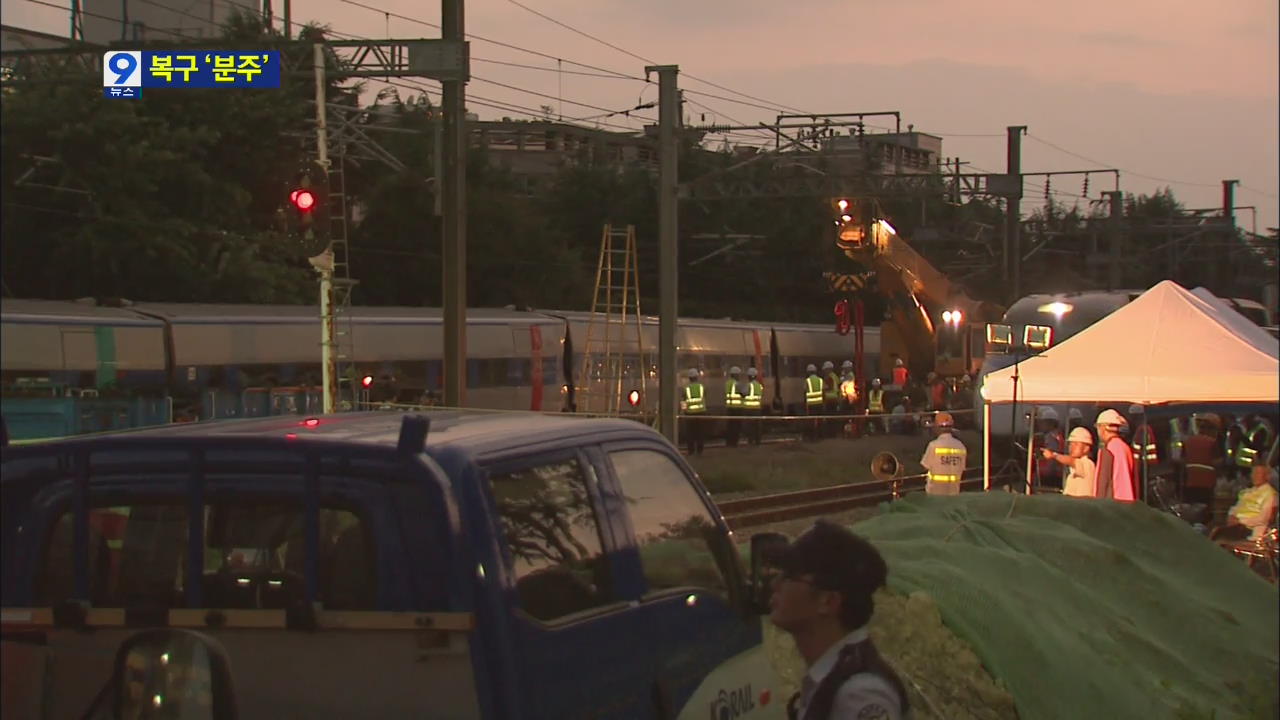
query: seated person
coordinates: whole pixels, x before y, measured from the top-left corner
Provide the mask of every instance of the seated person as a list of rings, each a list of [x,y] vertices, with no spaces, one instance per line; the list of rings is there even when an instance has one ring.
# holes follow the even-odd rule
[[[1272,484],[1275,472],[1262,463],[1255,463],[1252,468],[1251,478],[1253,483],[1251,487],[1240,492],[1237,503],[1230,509],[1226,525],[1215,529],[1210,535],[1211,539],[1222,540],[1260,539],[1266,532],[1271,522],[1276,506],[1278,492]]]

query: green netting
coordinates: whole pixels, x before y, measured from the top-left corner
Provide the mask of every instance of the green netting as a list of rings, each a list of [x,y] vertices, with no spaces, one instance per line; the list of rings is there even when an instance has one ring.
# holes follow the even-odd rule
[[[887,512],[853,527],[876,544],[890,565],[889,588],[904,593],[922,590],[934,598],[948,627],[970,644],[989,671],[1010,689],[1023,720],[1094,718],[1242,718],[1273,716],[1280,640],[1277,589],[1178,519],[1140,505],[1057,497],[975,493],[956,497],[929,497],[919,493],[887,506]]]

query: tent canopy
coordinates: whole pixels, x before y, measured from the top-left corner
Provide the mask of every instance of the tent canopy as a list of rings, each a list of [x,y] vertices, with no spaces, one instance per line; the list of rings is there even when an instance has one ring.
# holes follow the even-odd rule
[[[982,398],[993,403],[1013,401],[1015,372],[1018,377],[1018,402],[1125,402],[1149,405],[1176,402],[1280,402],[1280,342],[1220,301],[1216,303],[1191,293],[1172,281],[1163,281],[1126,305],[1060,345],[985,377],[982,389]]]

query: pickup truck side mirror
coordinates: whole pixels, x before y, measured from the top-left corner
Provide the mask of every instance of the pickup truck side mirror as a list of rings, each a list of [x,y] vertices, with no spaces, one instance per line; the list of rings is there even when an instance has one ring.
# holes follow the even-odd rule
[[[206,635],[186,630],[157,629],[139,632],[124,641],[117,652],[112,676],[83,717],[87,720],[122,720],[126,718],[182,717],[186,720],[236,720],[237,712],[229,665],[225,652],[216,640]]]
[[[757,612],[768,613],[770,609],[770,598],[774,573],[771,569],[776,568],[781,555],[790,545],[789,539],[783,534],[771,532],[753,534],[750,541],[750,594]]]

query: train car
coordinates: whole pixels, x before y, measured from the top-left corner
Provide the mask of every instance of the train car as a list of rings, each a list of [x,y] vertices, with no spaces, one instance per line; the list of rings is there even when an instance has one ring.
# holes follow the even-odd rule
[[[851,335],[840,336],[828,325],[680,318],[677,327],[677,375],[682,383],[688,369],[695,368],[701,370],[708,410],[714,414],[724,413],[724,387],[730,367],[756,368],[764,388],[766,408],[793,413],[803,413],[805,367],[811,363],[820,367],[825,360],[839,365],[845,360],[854,360],[854,340]],[[638,325],[642,348],[636,347],[637,328],[632,319],[620,326],[615,318],[608,330],[608,353],[622,359],[622,372],[605,368],[603,364],[606,353],[605,316],[582,312],[555,312],[568,323],[567,336],[573,359],[567,361],[573,371],[578,409],[593,409],[608,406],[601,396],[624,397],[633,390],[641,391],[645,410],[656,411],[659,320],[653,316],[644,316]],[[879,357],[879,328],[864,329],[864,368],[875,368]],[[593,358],[591,368],[583,366],[588,344]],[[617,377],[624,378],[618,395]]]
[[[134,311],[164,320],[171,335],[174,394],[187,398],[200,397],[202,418],[318,411],[321,377],[321,322],[319,308],[312,306],[137,304]],[[558,408],[559,358],[564,328],[563,321],[535,313],[474,308],[468,311],[467,366],[468,405],[483,408],[544,410]],[[443,320],[439,308],[357,307],[337,323],[337,353],[352,355],[355,378],[366,379],[357,390],[367,401],[417,404],[438,396],[442,385]],[[237,398],[243,410],[236,412]]]

